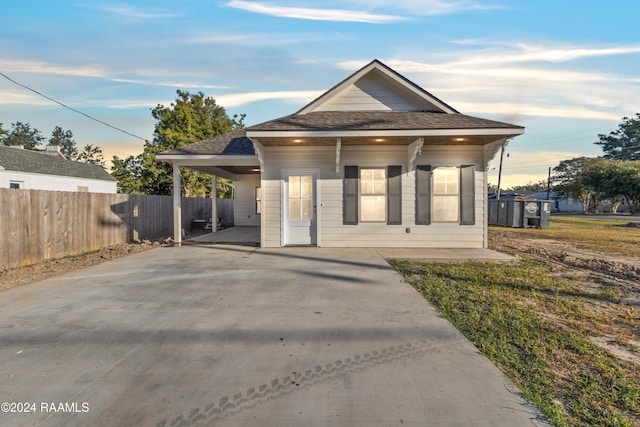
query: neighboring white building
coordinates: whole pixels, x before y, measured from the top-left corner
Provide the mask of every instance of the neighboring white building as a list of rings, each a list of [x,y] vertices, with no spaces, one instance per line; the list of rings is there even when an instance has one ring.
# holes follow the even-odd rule
[[[117,193],[117,180],[104,170],[101,166],[67,160],[61,155],[57,149],[50,146],[43,152],[23,149],[19,147],[0,146],[0,188],[32,189],[43,190],[103,193]]]
[[[328,247],[390,247],[479,248],[487,247],[487,166],[497,152],[511,138],[524,133],[524,127],[464,115],[380,62],[376,59],[294,114],[158,154],[157,159],[172,162],[174,169],[174,226],[176,242],[180,244],[180,168],[184,167],[232,179],[236,185],[235,225],[260,225],[262,247],[313,245]]]

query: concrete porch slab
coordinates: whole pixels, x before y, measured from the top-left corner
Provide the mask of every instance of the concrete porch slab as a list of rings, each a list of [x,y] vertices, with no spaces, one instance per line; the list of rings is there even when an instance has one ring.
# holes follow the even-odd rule
[[[252,227],[247,226],[243,227],[233,227],[201,235],[188,240],[186,242],[208,243],[219,244],[232,244],[258,246],[260,245],[261,238],[260,233],[260,227]]]
[[[470,261],[489,262],[512,262],[516,261],[516,257],[489,249],[448,249],[414,248],[377,248],[376,250],[384,259],[406,259],[419,261],[438,262],[466,262]]]

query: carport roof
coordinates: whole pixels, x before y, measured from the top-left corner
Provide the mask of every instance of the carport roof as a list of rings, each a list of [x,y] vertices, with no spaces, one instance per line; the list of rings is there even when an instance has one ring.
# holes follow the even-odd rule
[[[209,139],[162,152],[161,155],[255,155],[255,153],[252,141],[246,135],[246,129],[241,129],[217,136]]]

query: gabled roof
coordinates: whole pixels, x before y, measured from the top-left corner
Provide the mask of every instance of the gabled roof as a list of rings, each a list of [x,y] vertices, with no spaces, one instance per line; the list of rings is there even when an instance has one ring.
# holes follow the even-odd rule
[[[265,122],[234,132],[160,153],[158,158],[188,155],[227,155],[231,154],[254,155],[253,139],[267,145],[288,145],[292,142],[310,145],[321,145],[332,138],[352,138],[343,142],[347,145],[354,144],[366,145],[372,143],[361,139],[377,136],[392,138],[382,142],[408,144],[420,137],[431,138],[430,144],[448,144],[453,143],[483,145],[524,133],[523,127],[502,122],[464,115],[378,60],[374,60],[293,114]],[[298,141],[299,137],[308,137],[307,141]]]
[[[457,113],[457,111],[424,89],[379,61],[375,59],[333,87],[297,112],[297,115],[306,114],[315,111],[326,111],[333,108],[327,106],[333,103],[351,89],[353,89],[366,80],[377,80],[382,84],[388,85],[391,90],[398,93],[399,98],[406,98],[406,103],[415,105],[413,109],[404,111],[426,111],[448,113]],[[337,111],[346,111],[343,107]],[[389,110],[394,110],[389,105]]]
[[[71,177],[109,181],[116,181],[118,180],[105,171],[101,166],[67,160],[58,157],[32,150],[21,149],[4,146],[0,146],[0,169],[12,171]]]

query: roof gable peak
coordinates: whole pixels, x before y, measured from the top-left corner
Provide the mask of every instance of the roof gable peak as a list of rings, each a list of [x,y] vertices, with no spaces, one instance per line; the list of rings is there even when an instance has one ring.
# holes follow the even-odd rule
[[[296,113],[301,115],[312,112],[321,111],[394,111],[409,112],[424,111],[446,113],[458,113],[456,110],[397,72],[378,60],[375,59],[339,83]]]

